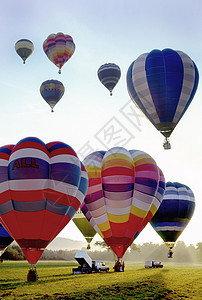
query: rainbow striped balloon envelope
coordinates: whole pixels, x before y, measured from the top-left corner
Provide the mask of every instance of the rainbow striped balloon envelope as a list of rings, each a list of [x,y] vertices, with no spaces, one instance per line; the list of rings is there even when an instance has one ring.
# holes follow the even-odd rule
[[[62,142],[53,142],[45,144],[40,139],[33,137],[28,137],[20,141],[15,145],[4,146],[0,148],[0,220],[5,225],[9,232],[22,249],[25,256],[30,264],[35,264],[42,254],[45,248],[73,217],[83,200],[87,191],[88,183],[87,173],[73,149],[68,145]]]
[[[61,73],[61,69],[66,62],[70,59],[73,54],[75,50],[75,45],[73,41],[73,38],[69,35],[60,32],[56,34],[50,34],[44,42],[43,45],[43,49],[49,60],[59,68],[59,73]]]
[[[165,186],[164,178],[162,173],[153,158],[145,152],[137,150],[127,150],[121,147],[115,147],[107,151],[98,151],[91,154],[86,157],[83,162],[86,168],[88,174],[89,182],[87,194],[84,200],[88,209],[91,213],[92,217],[100,231],[100,234],[106,243],[114,252],[119,258],[123,257],[124,253],[134,240],[136,234],[142,230],[142,225],[146,226],[148,222],[153,216],[158,208],[163,198]]]

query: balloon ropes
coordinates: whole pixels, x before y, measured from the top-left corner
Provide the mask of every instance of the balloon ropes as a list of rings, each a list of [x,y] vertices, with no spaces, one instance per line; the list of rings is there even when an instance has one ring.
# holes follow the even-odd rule
[[[43,45],[43,49],[49,60],[59,68],[59,74],[61,73],[61,69],[66,62],[70,59],[73,54],[75,50],[75,45],[73,41],[73,38],[69,35],[60,32],[56,34],[50,34],[44,42]]]
[[[29,137],[23,139],[16,144],[8,147],[4,146],[0,148],[0,221],[8,227],[9,232],[19,245],[31,266],[35,265],[41,256],[45,248],[72,218],[83,201],[88,187],[88,179],[87,172],[77,156],[76,152],[68,145],[62,142],[53,142],[45,144],[40,139],[33,137]]]
[[[34,50],[34,46],[32,42],[30,40],[26,39],[22,39],[15,43],[15,49],[17,53],[22,59],[24,64],[25,64],[26,59],[32,54]]]
[[[51,80],[44,81],[41,85],[40,90],[41,95],[51,108],[52,113],[54,111],[53,109],[58,102],[62,97],[64,93],[65,89],[62,83],[62,82],[55,80],[51,79]]]
[[[163,134],[165,138],[164,149],[170,149],[171,147],[168,139],[176,126],[186,111],[192,101],[197,89],[199,78],[197,67],[190,57],[181,51],[169,49],[165,49],[163,50],[154,50],[149,53],[145,53],[139,56],[130,66],[127,73],[127,86],[129,94],[132,100],[156,128],[159,131]]]
[[[95,223],[96,223],[105,242],[111,248],[118,258],[122,258],[126,250],[133,242],[136,234],[141,227],[146,218],[145,227],[148,221],[152,217],[159,206],[164,194],[164,188],[160,189],[159,185],[164,178],[161,176],[161,172],[153,158],[145,152],[137,150],[127,150],[121,147],[114,147],[107,151],[97,151],[88,155],[83,162],[86,168],[88,174],[89,182],[87,194],[84,200],[87,208],[90,212]]]
[[[121,70],[120,70],[119,66],[113,63],[106,63],[99,68],[97,73],[98,75],[98,77],[101,82],[109,91],[111,96],[112,96],[112,92],[114,88],[118,82],[120,78],[121,74]]]
[[[187,186],[183,184],[176,182],[167,182],[166,185],[165,194],[162,202],[157,212],[151,220],[150,222],[155,231],[159,234],[169,249],[168,256],[171,259],[173,254],[172,249],[174,246],[176,241],[183,231],[189,222],[194,212],[195,208],[195,202],[194,195],[191,189]]]

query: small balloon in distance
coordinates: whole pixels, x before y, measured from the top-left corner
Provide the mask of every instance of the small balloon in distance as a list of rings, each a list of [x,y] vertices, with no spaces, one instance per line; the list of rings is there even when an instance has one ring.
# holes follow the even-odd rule
[[[62,97],[64,93],[65,89],[63,84],[60,81],[51,79],[51,80],[44,81],[41,85],[40,90],[41,95],[51,108],[52,113],[54,111],[53,109],[58,102]]]
[[[31,54],[32,54],[34,50],[34,46],[33,44],[30,40],[26,39],[22,39],[18,41],[17,41],[15,45],[15,49],[18,55],[22,58],[23,62],[24,65],[26,60]]]

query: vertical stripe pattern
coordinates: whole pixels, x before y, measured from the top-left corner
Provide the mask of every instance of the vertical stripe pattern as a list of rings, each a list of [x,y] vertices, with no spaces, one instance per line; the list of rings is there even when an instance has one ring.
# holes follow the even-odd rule
[[[156,50],[140,55],[130,66],[127,73],[127,86],[129,94],[132,100],[140,109],[150,121],[164,136],[168,137],[184,114],[193,99],[195,93],[198,85],[199,76],[197,68],[193,61],[186,54],[181,51],[175,51],[171,49],[165,49],[161,51]]]

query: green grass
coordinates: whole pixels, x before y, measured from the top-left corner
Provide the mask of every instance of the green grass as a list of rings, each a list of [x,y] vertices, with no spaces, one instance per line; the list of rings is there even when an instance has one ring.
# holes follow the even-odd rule
[[[113,272],[113,267],[112,263],[108,263],[111,271],[108,273],[99,273],[72,275],[72,269],[76,264],[73,262],[44,262],[40,261],[37,265],[37,272],[39,277],[37,282],[27,282],[28,263],[24,262],[3,262],[0,266],[0,299],[95,299],[174,299],[202,299],[202,265],[178,264],[170,263],[164,264],[163,269],[144,269],[144,263],[126,263],[126,268],[124,273],[117,273]]]

